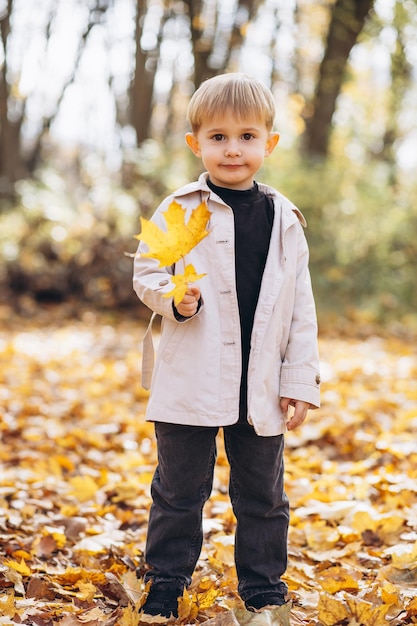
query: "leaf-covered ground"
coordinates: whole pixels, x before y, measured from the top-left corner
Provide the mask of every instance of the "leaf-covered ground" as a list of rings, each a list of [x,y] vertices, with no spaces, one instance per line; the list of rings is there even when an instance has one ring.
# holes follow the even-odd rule
[[[140,341],[144,327],[135,321],[85,312],[78,321],[46,313],[31,320],[16,319],[7,308],[0,311],[0,624],[137,626],[137,607],[143,592],[141,577],[145,567],[143,555],[149,500],[149,486],[155,463],[155,444],[151,427],[143,419],[147,397],[140,385]],[[301,429],[288,435],[286,456],[287,490],[291,502],[290,563],[286,577],[292,601],[291,615],[270,616],[259,624],[379,626],[417,623],[417,350],[415,342],[373,336],[361,340],[321,337],[323,405]],[[179,623],[237,624],[235,609],[239,609],[233,560],[234,519],[227,494],[228,470],[220,437],[214,493],[205,511],[205,543],[191,589],[183,598]]]

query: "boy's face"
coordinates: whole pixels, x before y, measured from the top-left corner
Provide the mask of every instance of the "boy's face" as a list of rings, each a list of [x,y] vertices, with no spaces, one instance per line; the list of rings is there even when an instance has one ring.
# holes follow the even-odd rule
[[[238,190],[247,190],[253,186],[255,175],[261,167],[265,157],[270,155],[277,144],[279,139],[279,133],[270,133],[262,120],[249,118],[244,120],[237,120],[234,116],[232,111],[227,111],[224,115],[204,121],[197,133],[186,133],[186,143],[197,157],[201,158],[205,168],[209,172],[210,180],[217,186]]]

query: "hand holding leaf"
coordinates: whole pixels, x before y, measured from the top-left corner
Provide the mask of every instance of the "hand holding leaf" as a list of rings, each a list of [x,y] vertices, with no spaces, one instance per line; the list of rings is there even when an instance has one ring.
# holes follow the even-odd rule
[[[142,253],[143,257],[153,258],[159,261],[159,267],[169,266],[183,258],[204,238],[210,233],[206,228],[211,213],[206,204],[202,202],[197,208],[193,210],[187,223],[185,223],[185,216],[186,210],[177,202],[173,200],[164,214],[167,230],[163,230],[154,223],[141,217],[141,233],[135,237],[144,242],[149,248],[148,252]],[[184,273],[173,276],[172,281],[175,286],[170,292],[163,297],[173,297],[175,306],[183,299],[189,284],[202,278],[206,274],[197,274],[193,265],[184,266]]]
[[[184,274],[177,274],[172,277],[172,281],[175,286],[172,290],[164,295],[166,298],[173,297],[175,306],[177,306],[181,302],[185,295],[188,289],[189,284],[197,281],[205,276],[207,274],[197,274],[192,264],[189,264],[185,267]]]

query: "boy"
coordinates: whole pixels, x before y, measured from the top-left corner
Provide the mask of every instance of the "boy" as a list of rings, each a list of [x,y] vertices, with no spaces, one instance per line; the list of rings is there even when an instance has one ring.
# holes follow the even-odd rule
[[[202,548],[202,509],[211,492],[218,430],[222,426],[230,470],[229,491],[236,519],[235,554],[239,593],[248,610],[257,611],[286,603],[287,585],[280,579],[286,570],[289,506],[283,484],[283,432],[301,425],[309,408],[319,407],[319,383],[316,316],[308,267],[308,249],[302,227],[306,225],[303,216],[287,199],[271,187],[254,182],[255,175],[277,144],[280,136],[272,130],[275,110],[272,94],[260,81],[236,72],[206,80],[193,95],[187,111],[192,131],[186,135],[186,143],[208,171],[164,200],[151,219],[164,228],[163,213],[174,199],[190,212],[204,200],[210,211],[209,233],[186,257],[199,272],[206,272],[200,287],[193,284],[177,307],[161,294],[171,290],[170,279],[177,267],[161,268],[156,260],[141,256],[147,246],[141,243],[135,259],[134,287],[140,299],[164,320],[147,411],[147,420],[154,421],[158,448],[158,465],[154,475],[145,559],[150,568],[144,579],[153,583],[141,612],[141,621],[150,621],[156,616],[175,619],[178,615],[178,599],[190,581]],[[294,410],[291,418],[287,413],[291,404]]]

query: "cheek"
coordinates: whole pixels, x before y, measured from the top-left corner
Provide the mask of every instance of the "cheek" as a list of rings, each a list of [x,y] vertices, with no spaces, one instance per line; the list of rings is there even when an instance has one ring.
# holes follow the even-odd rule
[[[210,160],[214,160],[219,157],[218,156],[220,151],[217,147],[213,147],[211,146],[203,149],[202,150],[201,155],[203,160],[212,161]]]
[[[255,158],[259,161],[263,161],[266,155],[266,149],[262,147],[260,147],[256,152],[256,156]]]

